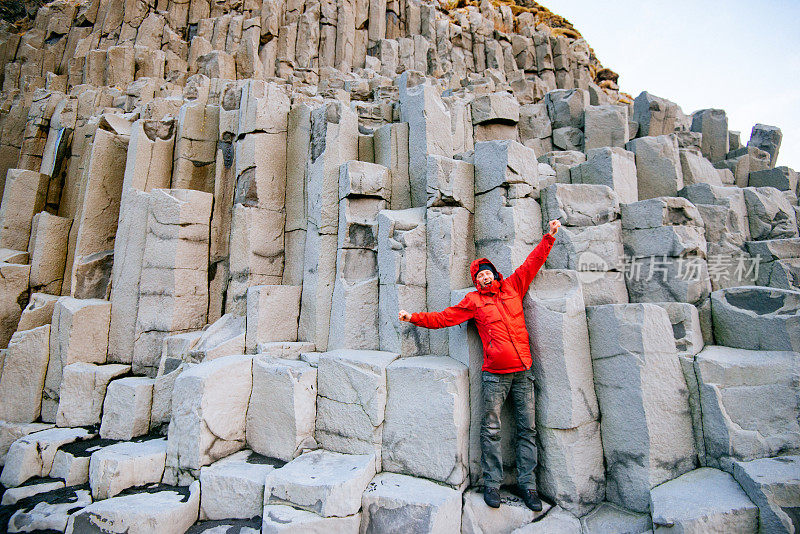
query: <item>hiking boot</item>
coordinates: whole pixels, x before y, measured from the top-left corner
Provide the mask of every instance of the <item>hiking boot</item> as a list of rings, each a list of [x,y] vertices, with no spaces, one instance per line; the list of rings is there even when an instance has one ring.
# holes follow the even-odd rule
[[[500,508],[501,500],[498,488],[485,487],[484,492],[484,500],[489,507],[496,508]],[[541,510],[541,504],[540,507]]]
[[[533,489],[523,490],[522,496],[523,500],[527,507],[533,511],[538,512],[542,510],[542,501],[539,499],[537,491]]]

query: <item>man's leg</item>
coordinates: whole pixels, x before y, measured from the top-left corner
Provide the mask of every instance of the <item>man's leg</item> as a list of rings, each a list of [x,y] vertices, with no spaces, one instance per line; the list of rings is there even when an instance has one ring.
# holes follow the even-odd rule
[[[532,369],[514,374],[515,376],[510,392],[514,408],[517,434],[516,459],[518,475],[518,484],[524,490],[536,490],[535,469],[537,462],[534,391],[534,378]]]
[[[508,394],[511,383],[510,377],[499,374],[482,371],[483,418],[481,428],[481,446],[482,450],[481,465],[483,473],[483,479],[485,487],[500,488],[503,478],[502,456],[500,442],[500,415],[503,404]]]

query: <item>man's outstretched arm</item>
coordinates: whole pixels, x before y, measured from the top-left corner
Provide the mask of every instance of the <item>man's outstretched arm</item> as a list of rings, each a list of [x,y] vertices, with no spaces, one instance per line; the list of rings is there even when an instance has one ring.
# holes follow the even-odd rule
[[[459,304],[447,308],[439,312],[420,312],[411,314],[402,309],[399,313],[399,319],[426,328],[442,328],[459,324],[474,317],[474,307],[466,295]]]
[[[509,276],[507,281],[514,286],[521,295],[526,293],[532,281],[544,263],[552,248],[555,241],[555,235],[562,224],[557,220],[551,220],[549,223],[549,232],[544,235],[540,242],[528,256],[521,266],[518,268]]]

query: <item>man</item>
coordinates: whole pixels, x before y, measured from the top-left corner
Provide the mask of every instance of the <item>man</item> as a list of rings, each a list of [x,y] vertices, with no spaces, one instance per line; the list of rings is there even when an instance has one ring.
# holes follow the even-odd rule
[[[484,481],[484,500],[490,506],[496,508],[500,506],[499,486],[504,478],[500,445],[500,412],[506,397],[511,395],[515,413],[517,432],[516,460],[518,473],[518,482],[525,504],[534,511],[540,511],[543,505],[537,494],[534,469],[538,460],[535,440],[534,393],[532,365],[528,334],[523,314],[522,299],[553,246],[560,224],[559,220],[550,220],[548,232],[519,268],[505,280],[486,257],[471,262],[470,271],[477,291],[469,292],[461,302],[440,312],[419,313],[399,312],[399,319],[425,328],[441,328],[455,325],[474,318],[483,345],[484,357],[482,376],[484,411],[481,429],[482,465]]]

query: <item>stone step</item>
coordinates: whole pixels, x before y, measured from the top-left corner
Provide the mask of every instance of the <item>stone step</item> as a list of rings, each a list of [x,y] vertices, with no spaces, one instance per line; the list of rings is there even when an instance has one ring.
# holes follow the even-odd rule
[[[135,442],[123,442],[107,446],[91,454],[89,469],[89,481],[94,499],[107,499],[116,495],[127,488],[160,482],[164,473],[164,468],[166,459],[167,441],[162,438]]]

